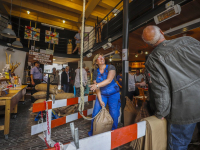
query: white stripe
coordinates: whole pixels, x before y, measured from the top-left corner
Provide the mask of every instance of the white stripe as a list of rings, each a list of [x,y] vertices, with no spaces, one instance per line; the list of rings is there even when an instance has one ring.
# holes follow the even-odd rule
[[[78,113],[74,113],[76,114],[73,114],[66,116],[66,123],[73,121],[78,119]]]
[[[87,110],[87,115],[91,115],[93,112],[93,108]]]
[[[65,99],[61,99],[63,100],[56,100],[54,104],[52,102],[52,109],[55,108],[67,106],[67,100]]]
[[[137,123],[137,139],[141,137],[145,136],[146,130],[146,121],[142,121],[142,122]]]
[[[111,148],[111,131],[110,131],[108,132],[107,132],[100,134],[89,137],[79,140],[79,150],[110,150]],[[74,147],[74,142],[72,142],[68,145],[71,145],[65,150],[75,150]]]
[[[84,96],[84,102],[88,102],[88,96]],[[78,103],[80,103],[81,99],[81,97],[78,97]]]
[[[45,131],[47,128],[47,124],[48,123],[44,122],[43,123],[35,125],[31,127],[31,135],[34,135],[42,132],[44,128]]]

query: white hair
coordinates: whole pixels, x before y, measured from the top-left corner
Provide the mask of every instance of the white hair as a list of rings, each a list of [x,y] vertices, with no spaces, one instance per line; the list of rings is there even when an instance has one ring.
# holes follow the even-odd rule
[[[143,41],[150,45],[154,46],[162,37],[163,39],[163,36],[160,31],[161,29],[159,27],[152,25],[152,26],[154,30],[155,34],[153,39],[149,41],[146,41],[143,37],[142,35],[142,39],[145,40]]]

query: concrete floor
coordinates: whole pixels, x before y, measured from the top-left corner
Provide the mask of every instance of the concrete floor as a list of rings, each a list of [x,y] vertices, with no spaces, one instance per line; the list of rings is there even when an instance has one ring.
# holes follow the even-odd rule
[[[45,144],[42,140],[41,141],[37,135],[31,136],[31,126],[36,124],[35,120],[34,122],[34,117],[29,110],[31,106],[32,105],[30,101],[26,101],[24,105],[21,103],[19,103],[18,108],[18,114],[16,119],[11,119],[10,128],[10,133],[7,141],[4,138],[3,131],[0,131],[0,150],[41,150],[46,148]],[[69,123],[53,129],[52,130],[52,139],[57,142],[59,141],[63,143],[67,143],[71,141],[72,141],[71,133]],[[76,127],[80,128],[79,129],[79,133],[80,139],[87,137],[89,136],[87,134],[90,129],[90,121],[84,120],[85,119],[80,119],[74,122]],[[115,149],[116,150],[131,150],[129,143]],[[200,150],[200,146],[190,145],[188,150]],[[4,124],[4,117],[2,114],[0,117],[0,125]],[[92,104],[90,102],[90,104],[85,107],[91,108]],[[122,124],[119,124],[119,127],[122,127]],[[199,138],[194,136],[195,140]]]

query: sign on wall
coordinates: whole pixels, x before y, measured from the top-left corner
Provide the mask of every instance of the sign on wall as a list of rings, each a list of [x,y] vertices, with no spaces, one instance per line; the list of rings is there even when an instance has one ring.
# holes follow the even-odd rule
[[[59,33],[58,32],[54,32],[47,30],[45,30],[45,43],[58,44]]]
[[[40,30],[41,29],[28,26],[25,26],[24,39],[32,40],[36,41],[40,41]]]

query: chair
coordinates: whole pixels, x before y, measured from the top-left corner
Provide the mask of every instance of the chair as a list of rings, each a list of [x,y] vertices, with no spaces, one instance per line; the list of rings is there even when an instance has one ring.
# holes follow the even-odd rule
[[[138,107],[137,102],[138,99],[143,101],[143,103],[147,100],[147,96],[144,95],[144,89],[142,88],[138,88],[139,90],[139,96],[134,96],[134,100],[136,103],[136,107]]]

